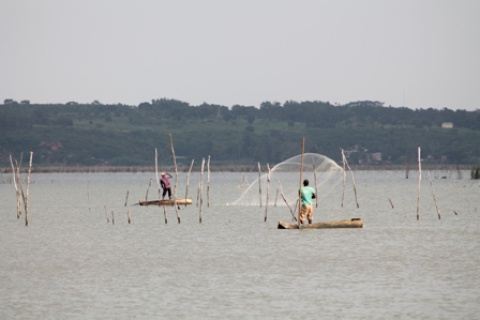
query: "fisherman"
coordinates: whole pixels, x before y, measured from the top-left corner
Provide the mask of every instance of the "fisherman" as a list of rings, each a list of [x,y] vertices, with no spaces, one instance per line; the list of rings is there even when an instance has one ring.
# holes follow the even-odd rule
[[[171,198],[171,194],[172,194],[170,181],[169,180],[170,176],[168,173],[164,172],[162,172],[160,182],[162,188],[163,190],[162,199],[163,201],[168,192],[168,196],[170,200]]]
[[[308,223],[312,225],[313,217],[313,212],[312,199],[316,198],[315,192],[314,188],[310,187],[309,185],[309,181],[310,180],[306,179],[303,181],[303,186],[299,192],[301,192],[301,206],[299,218],[299,223],[302,224],[306,217],[308,219]]]

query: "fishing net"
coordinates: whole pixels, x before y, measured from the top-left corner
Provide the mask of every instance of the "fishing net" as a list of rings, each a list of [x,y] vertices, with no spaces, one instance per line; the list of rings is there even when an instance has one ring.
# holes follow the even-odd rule
[[[282,162],[270,169],[270,183],[268,183],[269,176],[268,172],[264,172],[252,182],[249,186],[245,188],[240,197],[228,205],[251,206],[262,206],[266,205],[268,197],[268,206],[288,206],[294,209],[297,204],[298,196],[298,192],[300,185],[300,171],[302,174],[302,181],[308,179],[311,187],[316,188],[317,201],[331,200],[332,195],[336,195],[341,194],[341,187],[343,176],[343,169],[333,160],[321,154],[309,153],[305,153],[302,166],[302,155],[297,155]]]

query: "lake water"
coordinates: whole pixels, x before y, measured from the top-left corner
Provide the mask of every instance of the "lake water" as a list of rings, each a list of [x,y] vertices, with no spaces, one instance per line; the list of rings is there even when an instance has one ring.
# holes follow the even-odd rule
[[[340,319],[478,319],[480,312],[480,181],[470,180],[468,172],[432,172],[433,190],[441,216],[438,220],[428,176],[424,173],[421,185],[420,220],[416,218],[418,189],[417,172],[411,172],[408,180],[402,171],[358,171],[355,176],[359,207],[356,207],[352,183],[347,184],[343,209],[341,205],[342,183],[319,189],[320,203],[315,210],[315,222],[360,217],[365,222],[362,229],[302,230],[277,230],[278,220],[292,221],[288,207],[268,205],[268,219],[264,223],[265,207],[225,205],[235,201],[240,195],[239,185],[243,177],[254,182],[256,173],[212,173],[208,200],[205,181],[201,224],[197,205],[180,208],[181,224],[177,222],[175,208],[168,207],[166,225],[163,208],[134,205],[149,192],[149,199],[157,198],[155,184],[147,189],[152,173],[86,173],[32,174],[29,190],[29,225],[25,227],[24,214],[17,221],[15,191],[8,174],[1,175],[0,194],[1,207],[0,240],[0,319]],[[192,175],[189,188],[195,203],[198,183],[198,173]],[[184,193],[186,176],[180,175],[179,190]],[[126,220],[130,209],[131,223]]]

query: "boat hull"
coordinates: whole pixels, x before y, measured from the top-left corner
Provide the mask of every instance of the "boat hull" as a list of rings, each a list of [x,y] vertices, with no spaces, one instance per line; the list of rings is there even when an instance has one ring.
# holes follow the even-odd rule
[[[175,199],[156,200],[144,201],[146,200],[141,200],[137,203],[141,206],[147,206],[151,205],[160,206],[164,206],[185,205],[191,205],[192,203],[192,199],[186,199],[181,198],[174,200]]]
[[[319,229],[340,228],[363,228],[363,222],[361,218],[353,218],[348,220],[341,220],[322,222],[317,222],[310,224],[305,224],[300,226],[300,228],[297,224],[293,224],[282,221],[278,221],[278,229]]]

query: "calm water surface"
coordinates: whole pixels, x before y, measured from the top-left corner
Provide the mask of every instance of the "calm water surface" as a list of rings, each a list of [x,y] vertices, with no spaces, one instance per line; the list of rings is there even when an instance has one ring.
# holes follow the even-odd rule
[[[276,230],[278,220],[290,221],[290,214],[286,206],[268,206],[268,222],[264,222],[265,208],[225,205],[238,199],[242,175],[238,173],[212,173],[209,201],[204,190],[203,222],[199,224],[199,208],[194,205],[179,210],[181,224],[177,222],[175,210],[168,207],[166,225],[163,208],[135,206],[135,202],[145,198],[152,173],[35,174],[29,189],[30,199],[29,227],[25,226],[23,216],[17,221],[15,191],[8,175],[1,175],[0,194],[0,319],[279,319],[478,319],[480,312],[480,234],[479,229],[480,183],[469,179],[468,173],[432,172],[434,192],[441,215],[438,219],[428,178],[425,174],[421,184],[420,221],[416,219],[418,180],[413,172],[408,180],[401,171],[375,172],[356,172],[355,178],[360,209],[356,207],[351,183],[347,185],[343,209],[341,205],[342,184],[320,190],[321,202],[315,212],[315,221],[361,217],[364,221],[364,229],[300,230]],[[191,176],[189,191],[196,200],[198,177]],[[149,199],[156,198],[155,182],[149,192]],[[185,178],[182,174],[179,189],[185,193]],[[256,174],[244,174],[253,182]],[[132,217],[131,223],[126,222],[129,209]]]

